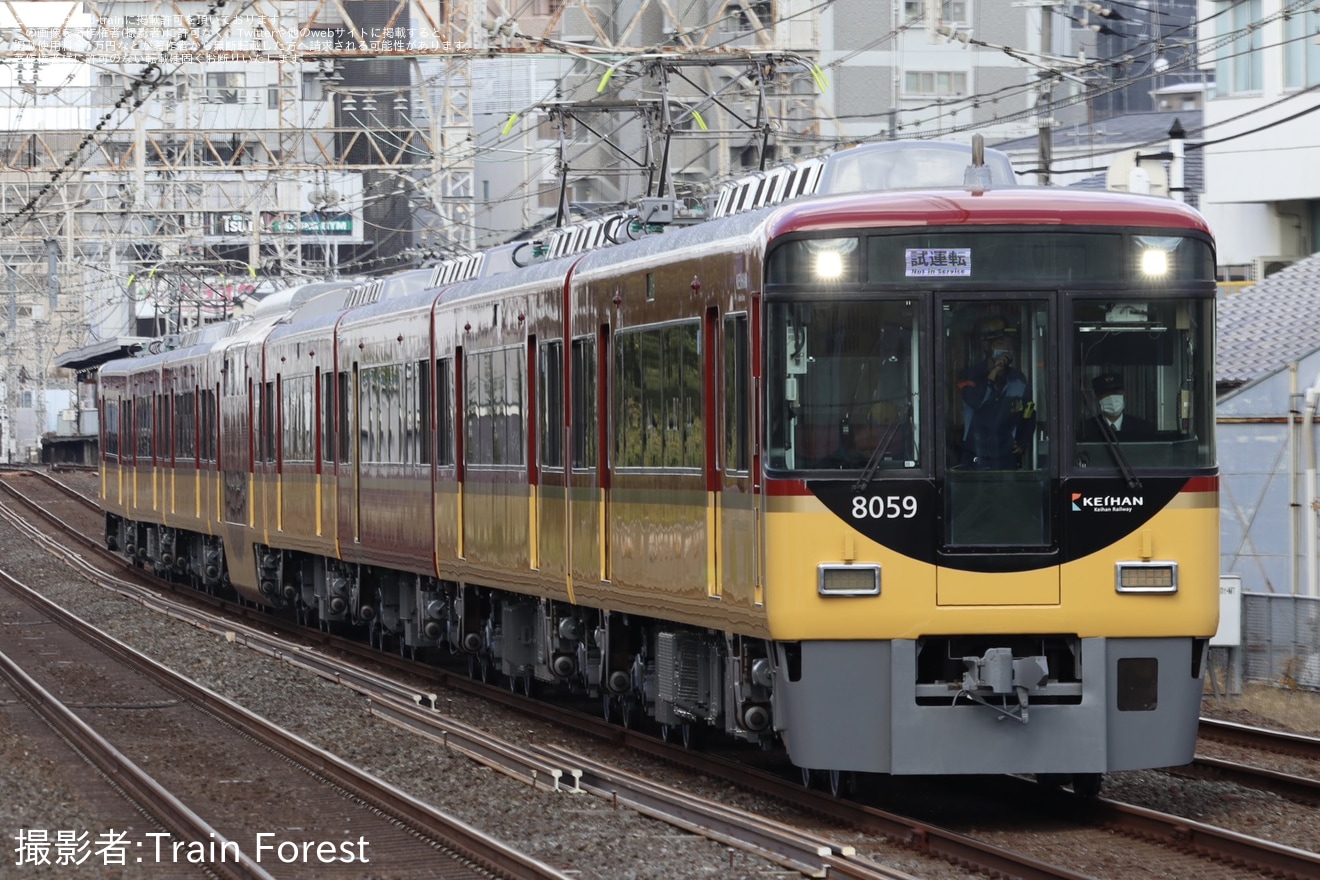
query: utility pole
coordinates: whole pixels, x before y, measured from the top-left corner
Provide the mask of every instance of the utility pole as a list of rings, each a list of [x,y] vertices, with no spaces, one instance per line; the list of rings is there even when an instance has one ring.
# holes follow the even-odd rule
[[[1043,185],[1049,185],[1052,160],[1052,72],[1042,70],[1039,75],[1039,81],[1037,102],[1038,138],[1038,182]],[[1041,55],[1052,55],[1053,43],[1053,3],[1042,3],[1040,7],[1041,21]]]

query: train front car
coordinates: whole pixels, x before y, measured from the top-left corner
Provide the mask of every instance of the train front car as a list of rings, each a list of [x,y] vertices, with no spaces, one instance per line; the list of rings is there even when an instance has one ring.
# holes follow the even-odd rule
[[[1218,623],[1218,500],[1213,438],[1214,256],[1212,238],[1199,215],[1176,202],[1145,197],[1009,187],[1001,190],[910,191],[804,202],[778,214],[767,244],[763,331],[766,609],[776,648],[774,719],[795,765],[904,774],[1035,773],[1093,791],[1105,771],[1184,764],[1193,757],[1206,646]]]

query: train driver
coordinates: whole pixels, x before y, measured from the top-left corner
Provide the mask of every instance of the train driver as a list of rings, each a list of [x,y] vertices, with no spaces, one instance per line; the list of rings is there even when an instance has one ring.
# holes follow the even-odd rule
[[[1029,379],[1013,364],[1017,353],[1016,331],[1001,317],[992,316],[978,323],[976,332],[981,344],[982,359],[962,372],[956,385],[963,404],[963,436],[961,465],[975,470],[1018,470],[1035,428],[1035,408]]]
[[[1146,420],[1126,412],[1123,375],[1116,372],[1106,372],[1092,379],[1092,386],[1099,414],[1087,418],[1082,425],[1078,438],[1083,442],[1101,442],[1105,436],[1104,425],[1108,425],[1118,441],[1154,440],[1154,427]]]

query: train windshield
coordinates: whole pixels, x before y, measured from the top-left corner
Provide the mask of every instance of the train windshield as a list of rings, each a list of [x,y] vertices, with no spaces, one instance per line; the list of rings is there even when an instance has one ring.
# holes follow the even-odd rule
[[[833,301],[767,304],[767,323],[769,467],[773,469],[853,471],[918,468],[922,462],[915,426],[921,414],[917,353],[920,329],[913,300]]]
[[[1075,442],[1072,464],[1076,473],[1107,469],[1139,471],[1144,468],[1193,468],[1213,466],[1215,458],[1213,444],[1212,299],[1131,298],[1075,301],[1072,320],[1073,384],[1071,396]]]
[[[942,390],[943,429],[937,435],[944,452],[945,490],[945,546],[999,546],[1035,548],[1051,545],[1050,436],[1048,428],[1055,381],[1048,365],[1051,339],[1048,302],[1043,299],[985,300],[945,301],[941,308],[943,356],[939,386]]]

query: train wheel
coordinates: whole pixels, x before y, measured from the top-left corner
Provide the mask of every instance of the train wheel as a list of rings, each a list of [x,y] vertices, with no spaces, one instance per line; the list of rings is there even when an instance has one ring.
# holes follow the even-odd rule
[[[636,725],[638,708],[636,697],[630,695],[626,695],[620,698],[620,717],[621,723],[624,728],[631,729]]]
[[[1043,787],[1057,789],[1065,786],[1071,781],[1071,777],[1067,774],[1049,773],[1035,774],[1036,782]]]
[[[615,714],[614,707],[616,699],[612,694],[606,692],[602,694],[602,714],[603,718],[606,723],[611,723]]]
[[[840,797],[844,789],[846,779],[844,773],[839,770],[833,769],[828,771],[828,783],[831,796],[836,798]]]
[[[691,750],[694,748],[697,738],[695,725],[690,722],[684,722],[681,726],[681,738],[684,749]]]
[[[801,769],[801,778],[803,787],[810,790],[813,786],[813,772],[810,768],[802,767]]]
[[[1072,775],[1072,786],[1074,793],[1080,797],[1087,798],[1097,797],[1101,789],[1102,781],[1102,774],[1096,773],[1081,773]]]
[[[662,723],[660,726],[660,734],[663,741],[667,743],[672,743],[675,738],[674,726],[669,724]]]

